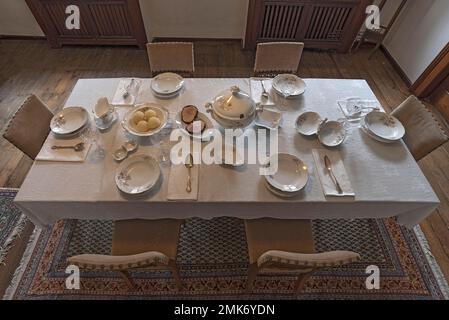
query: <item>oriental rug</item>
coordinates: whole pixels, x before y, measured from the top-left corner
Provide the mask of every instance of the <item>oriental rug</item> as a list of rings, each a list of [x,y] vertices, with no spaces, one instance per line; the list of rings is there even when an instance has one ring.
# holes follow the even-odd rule
[[[36,229],[14,279],[5,296],[6,299],[257,299],[386,299],[441,300],[447,297],[447,285],[438,266],[431,255],[424,237],[419,228],[408,230],[399,226],[394,219],[378,220],[328,221],[314,220],[313,227],[318,251],[341,250],[352,250],[360,253],[363,258],[360,262],[342,267],[318,270],[308,281],[303,292],[299,296],[293,293],[295,276],[289,275],[262,274],[258,276],[253,294],[245,294],[245,286],[248,263],[248,257],[243,221],[233,218],[219,218],[211,220],[189,219],[182,228],[177,260],[180,270],[184,289],[178,293],[170,273],[141,270],[130,272],[138,288],[134,291],[130,291],[120,276],[113,272],[81,271],[80,290],[69,290],[65,287],[67,256],[84,253],[109,254],[113,229],[112,221],[80,221],[76,220],[60,221],[50,228]],[[366,286],[366,267],[376,265],[380,271],[380,290],[368,290]]]

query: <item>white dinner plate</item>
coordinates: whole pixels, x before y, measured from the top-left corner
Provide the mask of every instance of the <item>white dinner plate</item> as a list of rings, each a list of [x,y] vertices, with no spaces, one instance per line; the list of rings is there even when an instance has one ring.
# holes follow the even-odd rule
[[[149,190],[156,184],[160,177],[161,173],[160,167],[158,161],[154,158],[148,155],[141,154],[139,155],[135,155],[125,160],[117,169],[115,177],[115,181],[118,188],[123,192],[129,194],[140,194]]]
[[[282,96],[292,97],[296,97],[303,94],[307,88],[305,81],[295,75],[291,74],[280,74],[274,78],[272,82],[272,86],[275,91]]]
[[[169,96],[174,94],[178,92],[182,87],[184,83],[184,79],[179,75],[174,73],[169,72],[167,73],[163,73],[158,75],[152,80],[151,87],[153,91],[157,94],[161,96]]]
[[[266,181],[273,187],[278,190],[283,192],[290,193],[294,193],[298,192],[303,189],[306,185],[309,178],[308,169],[304,162],[297,157],[293,155],[284,153],[280,153],[278,155],[278,169],[276,173],[272,175],[265,176]],[[270,158],[270,163],[272,166],[272,161],[276,161],[274,160],[275,155]]]
[[[213,129],[214,127],[212,122],[207,115],[203,113],[198,111],[197,118],[197,119],[201,120],[205,122],[206,126],[203,132],[198,134],[193,134],[189,133],[186,129],[187,125],[181,120],[181,115],[182,111],[176,115],[175,121],[179,129],[181,129],[184,134],[194,139],[201,140],[209,140],[209,138],[214,134]]]
[[[396,142],[396,141],[387,140],[375,135],[375,134],[370,131],[366,126],[364,119],[363,117],[360,121],[361,129],[362,131],[370,137],[375,140],[383,143],[390,144]]]
[[[296,122],[296,128],[299,133],[305,136],[309,136],[316,135],[318,131],[319,127],[322,122],[322,119],[318,113],[314,112],[306,112],[301,115],[298,118]]]
[[[297,196],[298,194],[298,192],[283,192],[273,187],[265,180],[264,183],[266,188],[275,195],[284,198],[292,198]]]
[[[365,116],[364,121],[366,128],[372,133],[381,138],[386,140],[395,141],[399,140],[403,138],[405,134],[405,129],[400,121],[394,117],[378,111],[374,111]]]
[[[62,110],[55,115],[52,119],[50,123],[50,127],[52,132],[59,135],[67,135],[72,134],[78,131],[88,124],[89,118],[88,112],[84,108],[80,107],[67,107]]]

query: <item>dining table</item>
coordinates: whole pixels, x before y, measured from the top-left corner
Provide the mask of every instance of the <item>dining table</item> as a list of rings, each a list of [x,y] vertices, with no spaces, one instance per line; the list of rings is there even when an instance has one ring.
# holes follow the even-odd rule
[[[336,101],[355,96],[369,100],[378,100],[365,80],[353,79],[304,79],[308,89],[299,98],[287,99],[270,92],[282,112],[283,122],[278,131],[278,151],[295,155],[308,166],[309,179],[304,190],[294,197],[286,199],[273,194],[266,188],[264,177],[259,174],[260,164],[249,164],[236,168],[216,164],[200,165],[198,198],[194,201],[168,201],[167,196],[167,186],[171,164],[161,163],[162,179],[158,186],[141,195],[128,195],[118,190],[114,178],[119,164],[112,156],[118,137],[124,132],[119,120],[132,106],[117,106],[119,119],[110,129],[96,133],[96,142],[105,152],[100,158],[92,148],[85,160],[80,162],[35,161],[32,166],[14,201],[34,224],[42,227],[51,225],[62,219],[101,220],[192,218],[211,219],[224,216],[245,219],[266,218],[295,219],[372,219],[395,218],[400,225],[412,228],[428,217],[439,206],[439,200],[403,140],[388,145],[372,139],[356,125],[350,125],[347,138],[341,146],[334,148],[325,148],[316,137],[304,137],[298,133],[295,124],[299,115],[307,111],[317,111],[323,118],[334,119],[345,118]],[[155,96],[151,89],[151,79],[140,79],[141,84],[135,103],[153,102],[164,106],[172,119],[185,105],[194,105],[207,115],[205,106],[220,92],[235,85],[245,92],[250,92],[250,78],[190,78],[185,80],[184,87],[179,95],[171,99],[162,99]],[[320,183],[312,152],[316,149],[324,149],[330,154],[338,154],[342,160],[356,197],[327,197]],[[92,109],[100,97],[107,97],[111,102],[122,78],[79,79],[64,106],[83,106],[92,116]],[[156,140],[139,146],[138,152],[159,157],[161,145]]]

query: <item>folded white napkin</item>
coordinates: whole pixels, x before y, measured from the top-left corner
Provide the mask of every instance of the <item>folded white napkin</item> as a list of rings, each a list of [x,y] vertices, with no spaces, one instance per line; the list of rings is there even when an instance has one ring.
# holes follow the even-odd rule
[[[59,139],[55,138],[52,134],[50,134],[41,149],[35,160],[42,161],[51,161],[74,162],[83,162],[86,158],[88,154],[91,144],[78,137],[73,139]],[[55,145],[60,146],[73,146],[84,141],[84,150],[77,152],[72,149],[59,149],[55,150],[51,147]]]
[[[272,96],[273,95],[272,90],[272,79],[266,78],[250,78],[250,94],[253,100],[258,104],[265,105],[263,106],[275,105],[275,103]],[[269,95],[269,99],[262,98],[263,89],[261,81],[265,82],[264,83],[265,88]]]
[[[376,100],[372,100],[360,99],[360,104],[364,107],[363,108],[360,115],[356,117],[353,116],[352,117],[347,108],[348,100],[351,99],[359,99],[358,97],[351,97],[343,100],[338,100],[337,102],[345,117],[349,119],[360,119],[362,118],[370,112],[375,109],[380,109],[381,107],[380,103]]]
[[[199,182],[199,165],[194,165],[191,169],[191,187],[192,189],[190,193],[186,191],[187,184],[188,178],[188,170],[183,164],[177,165],[172,164],[170,170],[168,181],[167,200],[172,201],[194,201],[198,200]]]
[[[121,79],[115,92],[114,97],[111,104],[118,106],[127,106],[134,105],[137,96],[140,88],[140,79],[134,79],[134,83],[131,85],[132,79]],[[125,99],[123,95],[127,90],[129,94]],[[126,89],[129,88],[129,90]]]
[[[346,197],[355,197],[355,193],[352,187],[342,160],[339,154],[322,149],[313,149],[312,153],[316,166],[319,177],[325,196]],[[332,162],[332,166],[333,172],[339,183],[344,193],[339,194],[336,186],[334,181],[325,167],[325,163],[324,158],[326,154]]]

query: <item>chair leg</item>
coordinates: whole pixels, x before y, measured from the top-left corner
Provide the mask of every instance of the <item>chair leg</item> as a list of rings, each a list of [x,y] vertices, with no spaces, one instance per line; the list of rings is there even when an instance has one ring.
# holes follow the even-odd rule
[[[128,271],[123,270],[118,272],[120,273],[120,274],[128,286],[130,290],[135,290],[136,288],[135,284],[130,275],[128,272]]]
[[[258,267],[257,263],[254,263],[249,266],[247,283],[246,284],[246,292],[249,293],[251,292],[253,288],[254,282],[256,279],[258,271]]]
[[[170,259],[168,266],[171,272],[177,287],[178,291],[182,291],[182,284],[178,268],[175,261],[171,260]]]
[[[308,279],[310,278],[313,273],[313,272],[314,271],[302,274],[299,275],[296,283],[294,288],[294,292],[297,294],[301,293]]]

